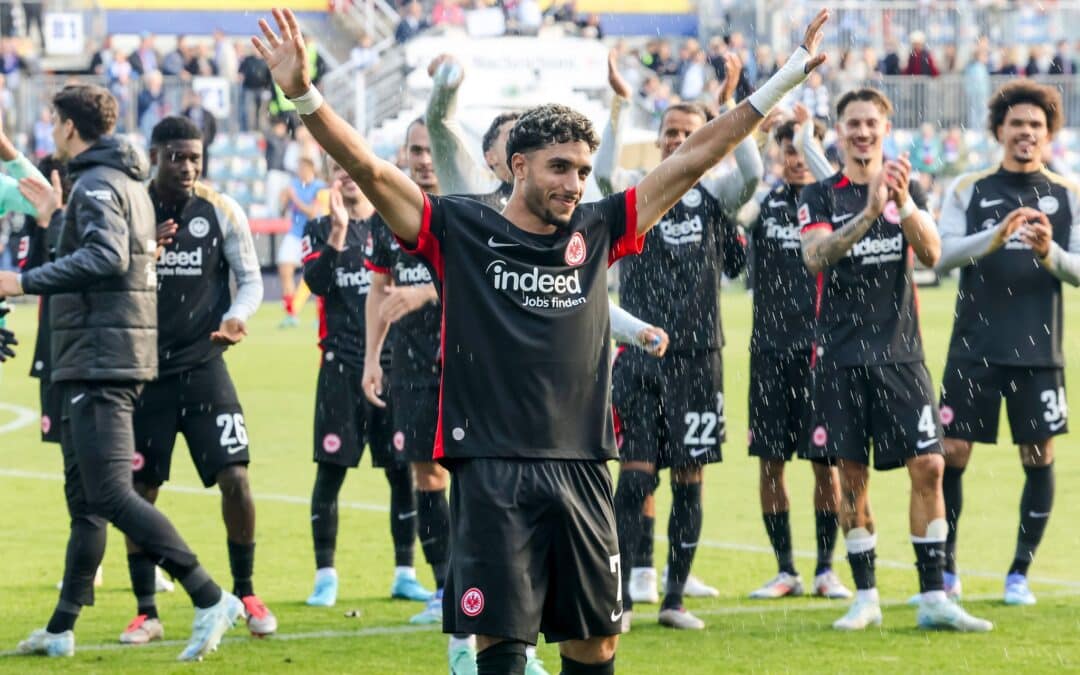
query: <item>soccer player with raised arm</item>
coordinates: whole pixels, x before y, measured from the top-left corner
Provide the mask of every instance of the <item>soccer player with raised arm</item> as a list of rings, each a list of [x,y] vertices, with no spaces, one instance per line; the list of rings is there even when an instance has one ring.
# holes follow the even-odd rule
[[[1080,187],[1049,170],[1042,161],[1055,133],[1064,126],[1063,103],[1058,89],[1021,79],[1002,86],[989,100],[989,130],[1005,151],[1000,166],[958,177],[946,192],[940,222],[943,252],[938,271],[961,268],[954,324],[942,386],[941,413],[945,434],[944,500],[950,530],[946,548],[946,591],[959,597],[961,589],[956,567],[956,530],[963,503],[961,480],[975,443],[996,443],[1002,397],[1025,476],[1015,554],[1005,581],[1004,602],[1010,605],[1029,605],[1037,602],[1027,583],[1027,573],[1048,522],[1054,497],[1054,437],[1068,432],[1064,374],[1062,282],[1080,286]]]
[[[725,437],[725,414],[721,357],[722,337],[719,298],[721,275],[736,276],[745,265],[746,252],[734,215],[752,196],[764,170],[755,139],[749,135],[734,148],[735,166],[714,167],[690,187],[645,240],[641,255],[626,258],[620,265],[620,302],[627,311],[670,331],[671,343],[665,358],[657,360],[635,351],[621,351],[613,366],[613,401],[620,425],[619,449],[621,468],[614,498],[622,559],[631,563],[623,568],[624,626],[629,629],[635,592],[656,592],[651,560],[643,565],[638,553],[643,540],[652,538],[647,502],[656,488],[659,469],[671,469],[672,508],[668,523],[668,553],[659,623],[677,629],[701,629],[706,624],[685,609],[683,599],[703,523],[702,486],[705,465],[721,461],[721,444]],[[624,190],[642,181],[645,174],[615,168],[620,146],[619,108],[631,94],[609,55],[609,77],[617,94],[603,145],[596,159],[596,180],[606,194]],[[707,124],[710,116],[700,104],[672,104],[662,116],[657,143],[663,161],[674,155],[693,133]],[[724,81],[720,97],[727,108],[734,108],[735,77]],[[728,73],[740,73],[741,65],[733,54],[727,56]],[[720,595],[695,579],[697,595]]]
[[[869,467],[884,470],[906,467],[911,483],[909,518],[921,593],[916,621],[922,627],[977,631],[991,631],[991,623],[971,616],[943,592],[944,549],[947,532],[941,486],[943,467],[941,432],[930,377],[925,366],[915,298],[912,254],[931,267],[940,256],[940,239],[918,183],[909,183],[911,166],[906,157],[885,162],[881,143],[890,132],[891,102],[876,89],[857,89],[843,94],[837,103],[837,131],[844,155],[843,171],[801,190],[798,209],[803,259],[809,271],[817,276],[815,345],[811,363],[813,383],[809,457],[837,463],[842,493],[841,522],[857,592],[849,611],[832,625],[839,630],[859,630],[882,622],[874,571],[876,531],[869,504]]]
[[[392,410],[372,406],[365,397],[361,383],[366,348],[365,311],[373,274],[365,266],[365,250],[372,235],[373,206],[343,169],[331,161],[330,214],[307,222],[302,240],[304,281],[318,298],[321,362],[317,383],[314,422],[314,457],[317,467],[311,500],[311,523],[316,569],[314,589],[306,604],[327,607],[337,603],[338,577],[334,564],[338,527],[338,496],[348,469],[358,467],[366,444],[370,447],[372,466],[384,470],[390,489],[390,528],[394,545],[395,570],[390,597],[427,602],[432,593],[419,585],[413,564],[416,535],[416,499],[410,466],[397,458],[391,448],[393,433]],[[378,353],[383,364],[389,369],[389,349]]]
[[[763,599],[802,595],[804,588],[794,562],[789,514],[790,508],[784,465],[796,455],[805,459],[809,445],[810,407],[809,403],[811,347],[813,342],[815,281],[802,262],[797,215],[799,193],[816,179],[826,179],[832,172],[816,175],[795,144],[796,135],[808,124],[819,141],[824,136],[824,125],[804,117],[801,122],[786,120],[774,128],[773,135],[783,159],[782,182],[762,199],[759,216],[749,228],[754,275],[753,324],[750,345],[749,433],[749,455],[759,458],[759,490],[765,528],[780,568],[776,577],[751,593],[750,598]],[[818,561],[812,587],[812,594],[830,598],[851,598],[851,592],[843,586],[832,569],[832,556],[838,530],[839,482],[836,469],[823,459],[811,462],[815,481],[813,497]]]
[[[816,54],[827,12],[822,11],[808,28],[804,43],[766,84],[743,103],[703,127],[635,187],[592,204],[579,205],[598,139],[588,119],[563,106],[543,105],[524,113],[510,133],[506,150],[515,188],[502,213],[468,198],[427,196],[417,184],[371,152],[361,135],[335,114],[311,85],[299,26],[290,11],[274,10],[280,36],[261,20],[263,39],[252,40],[316,139],[349,171],[386,222],[404,252],[414,252],[430,266],[440,285],[443,327],[439,414],[433,457],[453,468],[455,485],[452,507],[453,551],[444,597],[444,631],[478,635],[477,671],[482,675],[524,673],[526,645],[535,643],[540,632],[559,645],[565,675],[612,673],[622,614],[621,569],[607,461],[617,457],[610,406],[610,350],[606,271],[611,262],[640,251],[646,234],[713,165],[746,137],[780,98],[826,58]]]
[[[456,58],[447,53],[433,59],[428,69],[434,84],[425,117],[431,144],[433,165],[437,177],[446,194],[466,195],[497,209],[503,209],[513,189],[513,179],[506,161],[506,139],[521,113],[505,111],[494,118],[482,139],[482,149],[486,170],[473,160],[454,114],[457,107],[457,95],[464,76],[463,68]],[[668,344],[668,336],[664,330],[640,320],[611,302],[610,307],[613,338],[618,342],[637,345],[654,355],[662,355]],[[586,186],[583,201],[594,201],[602,196],[593,179]]]
[[[255,550],[255,507],[248,476],[249,442],[243,411],[223,355],[247,335],[246,324],[262,302],[262,280],[246,215],[233,199],[198,182],[203,160],[203,139],[199,128],[186,117],[172,116],[155,125],[150,137],[150,155],[157,172],[149,187],[162,248],[157,264],[159,378],[146,385],[134,409],[135,452],[133,482],[140,495],[155,504],[162,484],[168,480],[177,434],[182,434],[204,487],[219,486],[234,593],[243,602],[250,632],[259,636],[275,633],[278,621],[255,593],[252,582]],[[128,565],[138,613],[120,636],[121,643],[141,644],[164,637],[155,601],[155,558],[128,539]],[[235,296],[230,289],[231,278],[236,280]]]

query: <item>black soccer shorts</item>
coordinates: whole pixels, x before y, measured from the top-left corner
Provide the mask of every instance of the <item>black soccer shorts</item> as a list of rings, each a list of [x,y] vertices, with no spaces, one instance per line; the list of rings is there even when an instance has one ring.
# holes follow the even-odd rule
[[[721,446],[726,436],[726,427],[721,356],[718,350],[670,353],[659,359],[638,349],[623,349],[613,363],[612,383],[613,403],[619,426],[620,461],[640,461],[654,464],[658,468],[673,468],[721,462]]]
[[[612,482],[606,463],[598,461],[483,459],[463,460],[454,464],[451,497],[452,545],[450,567],[443,598],[443,632],[481,634],[534,644],[542,630],[548,643],[619,634],[622,619],[621,566],[614,517]]]
[[[871,465],[871,441],[873,441],[873,467],[879,470],[899,468],[910,458],[922,455],[943,453],[942,430],[937,407],[934,403],[932,381],[923,362],[847,367],[818,366],[812,371],[813,386],[810,440],[807,456],[811,459],[844,460]]]
[[[362,390],[362,370],[349,365],[339,359],[329,360],[324,358],[318,375],[314,421],[313,461],[352,468],[359,466],[366,443],[370,448],[372,467],[383,468],[392,466],[396,459],[391,448],[393,431],[391,408],[377,408],[368,402]]]
[[[943,376],[941,398],[941,416],[946,438],[954,438],[980,443],[996,443],[1002,397],[1005,401],[1013,442],[1019,445],[1040,443],[1054,436],[1067,433],[1067,406],[1063,369],[998,365],[959,359],[948,359]]]
[[[812,382],[810,373],[811,349],[798,351],[780,351],[752,352],[750,356],[749,410],[748,439],[749,455],[767,460],[789,461],[796,455],[805,459],[809,450],[809,438]]]
[[[39,395],[41,414],[40,424],[42,441],[50,443],[61,443],[61,428],[63,405],[63,393],[61,385],[51,383],[48,378],[41,378],[39,382]]]
[[[391,446],[398,461],[412,462],[432,462],[433,458],[439,406],[439,388],[430,386],[410,387],[409,385],[395,382],[391,387],[391,393],[393,413],[393,432]]]
[[[223,357],[219,357],[183,372],[148,383],[143,390],[135,409],[134,424],[136,446],[133,461],[134,481],[156,487],[169,479],[171,460],[177,433],[182,433],[200,478],[206,488],[214,485],[220,472],[229,466],[249,463],[248,435],[244,415]]]

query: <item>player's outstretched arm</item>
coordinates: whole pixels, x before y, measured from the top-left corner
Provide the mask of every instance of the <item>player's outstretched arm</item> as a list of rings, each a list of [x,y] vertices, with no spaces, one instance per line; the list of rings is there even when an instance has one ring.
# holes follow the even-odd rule
[[[391,279],[388,273],[373,271],[368,297],[365,302],[365,344],[364,367],[362,377],[362,385],[365,396],[374,406],[386,408],[386,402],[381,398],[383,391],[383,371],[380,359],[389,324],[383,317],[381,307],[388,296],[387,292],[391,285]]]
[[[416,243],[422,225],[424,198],[419,187],[392,164],[377,157],[358,132],[331,109],[311,83],[306,47],[298,22],[290,10],[273,9],[273,14],[279,33],[275,32],[265,20],[260,19],[259,24],[264,39],[253,37],[252,42],[260,56],[265,60],[276,83],[295,104],[302,120],[322,147],[344,168],[369,198],[395,235],[409,245]]]
[[[433,87],[426,111],[425,118],[431,144],[433,165],[442,194],[481,194],[491,192],[497,187],[498,181],[491,171],[477,162],[468,149],[461,127],[456,118],[457,98],[460,85],[464,78],[463,66],[452,56],[443,53],[431,62],[428,71],[433,79]]]
[[[608,120],[601,135],[601,141],[594,158],[592,177],[603,195],[607,196],[626,188],[634,182],[634,173],[618,168],[618,160],[623,144],[624,131],[631,105],[632,89],[618,70],[616,50],[612,49],[608,56],[608,79],[613,95]]]
[[[755,135],[752,134],[736,145],[732,153],[734,160],[734,166],[715,166],[702,177],[700,185],[717,199],[725,213],[733,217],[744,204],[751,199],[764,174],[764,165]],[[736,107],[734,96],[742,71],[742,64],[737,55],[732,52],[725,55],[725,78],[721,85],[719,97],[722,110],[730,110]]]
[[[674,154],[645,176],[636,189],[638,235],[645,235],[672,206],[713,166],[754,130],[763,117],[792,89],[800,84],[809,72],[825,61],[825,55],[816,53],[823,37],[822,29],[828,18],[828,11],[822,9],[807,28],[803,43],[789,58],[783,67],[760,88],[733,109],[722,114],[691,135]]]
[[[833,168],[814,134],[814,122],[809,109],[799,102],[793,108],[796,120],[800,123],[795,136],[795,143],[796,147],[803,157],[814,178],[819,181],[825,180],[836,172]]]

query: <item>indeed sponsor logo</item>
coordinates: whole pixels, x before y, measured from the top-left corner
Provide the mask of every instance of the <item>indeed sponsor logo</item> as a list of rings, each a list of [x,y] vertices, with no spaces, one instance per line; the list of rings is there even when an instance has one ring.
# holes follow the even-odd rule
[[[704,231],[704,225],[700,215],[696,215],[691,219],[677,222],[669,220],[660,221],[659,227],[663,238],[666,242],[673,244],[682,244],[700,242]]]
[[[902,233],[890,238],[866,238],[856,243],[851,250],[851,256],[862,258],[861,264],[879,264],[902,259],[904,246]]]
[[[192,251],[165,250],[158,261],[157,271],[160,276],[197,276],[202,275],[203,251],[200,247]]]
[[[423,264],[411,265],[404,265],[399,263],[397,266],[397,278],[399,282],[408,285],[415,285],[428,283],[432,283],[432,278],[428,269]]]
[[[800,240],[801,236],[799,227],[795,225],[782,225],[774,218],[770,217],[764,222],[766,239],[780,240],[782,248],[799,248],[801,244]]]
[[[496,290],[521,294],[522,306],[540,308],[562,309],[584,304],[587,299],[582,293],[579,269],[559,274],[542,272],[536,267],[521,272],[511,270],[505,261],[497,260],[488,265],[486,272],[491,276],[493,286]]]
[[[340,288],[359,288],[361,294],[366,293],[370,287],[372,272],[369,270],[347,271],[339,266],[336,270],[336,285]]]

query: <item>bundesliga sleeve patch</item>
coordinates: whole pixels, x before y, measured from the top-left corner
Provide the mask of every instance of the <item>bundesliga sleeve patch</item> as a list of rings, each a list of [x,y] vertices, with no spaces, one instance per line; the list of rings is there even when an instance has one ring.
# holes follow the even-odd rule
[[[301,257],[305,258],[311,254],[313,250],[310,235],[306,235],[302,238],[301,245]]]
[[[810,216],[809,207],[806,203],[799,206],[797,214],[799,226],[804,227],[810,224]]]

